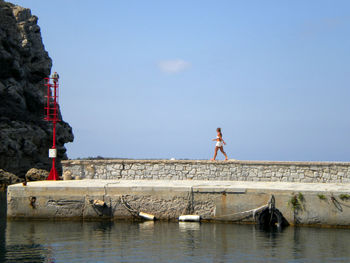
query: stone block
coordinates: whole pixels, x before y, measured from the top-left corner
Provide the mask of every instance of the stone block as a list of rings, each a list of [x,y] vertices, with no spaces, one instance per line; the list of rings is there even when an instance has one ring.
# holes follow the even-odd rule
[[[122,165],[120,164],[115,164],[111,167],[113,167],[113,169],[122,169]]]
[[[176,165],[175,170],[178,171],[182,171],[183,170],[183,166],[181,165]]]
[[[307,171],[306,172],[305,170],[304,175],[309,178],[313,178],[314,176],[314,172],[309,170]],[[299,172],[298,174],[301,175],[299,174],[304,174]]]
[[[315,166],[311,166],[310,169],[312,171],[318,171],[320,168],[321,167]]]
[[[106,165],[105,168],[107,171],[113,171],[115,168],[114,169],[113,165]]]

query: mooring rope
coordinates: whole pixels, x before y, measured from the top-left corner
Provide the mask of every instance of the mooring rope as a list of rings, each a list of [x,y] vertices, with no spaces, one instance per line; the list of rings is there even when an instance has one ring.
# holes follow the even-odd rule
[[[217,219],[221,218],[230,217],[234,217],[241,216],[238,218],[229,220],[235,221],[239,221],[247,218],[252,217],[255,219],[256,219],[256,214],[264,209],[268,208],[272,209],[270,208],[274,207],[274,197],[273,194],[267,204],[254,209],[249,210],[236,213],[223,215],[216,216],[212,217]]]
[[[128,202],[124,200],[124,196],[122,194],[120,198],[121,202],[121,203],[125,209],[127,209],[133,216],[137,216],[139,215],[139,211],[135,209],[134,209],[129,205],[131,204],[126,203]]]
[[[222,215],[218,216],[214,216],[214,218],[218,218],[233,217],[241,215],[243,216],[237,219],[233,219],[236,221],[236,220],[238,221],[252,216],[253,217],[255,218],[257,212],[259,212],[264,209],[269,207],[267,206],[269,205],[263,205],[263,206],[253,209],[241,212],[230,214]]]
[[[343,212],[343,210],[342,206],[338,200],[333,196],[333,193],[331,196],[331,200],[334,205],[336,208],[337,209],[341,212]]]
[[[104,196],[107,196],[107,189],[108,185],[116,184],[120,184],[120,182],[113,182],[109,183],[106,183],[104,186]]]

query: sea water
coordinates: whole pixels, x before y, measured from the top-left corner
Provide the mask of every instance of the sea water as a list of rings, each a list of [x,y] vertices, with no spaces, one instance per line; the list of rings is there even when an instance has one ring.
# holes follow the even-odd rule
[[[0,218],[0,262],[145,262],[350,262],[350,229],[333,229],[298,227],[288,227],[281,231],[265,231],[254,225],[245,225],[214,223],[143,222],[109,221],[98,222],[62,221],[20,221],[6,220],[6,205],[5,194],[0,194],[1,205]]]

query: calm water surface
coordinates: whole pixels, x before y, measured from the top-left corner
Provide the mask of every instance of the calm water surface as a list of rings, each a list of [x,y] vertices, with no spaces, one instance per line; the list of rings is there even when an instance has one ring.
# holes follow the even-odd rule
[[[145,222],[141,223],[121,222],[56,222],[34,221],[5,221],[6,208],[5,195],[1,193],[0,198],[0,262],[350,262],[350,229],[340,229],[296,228],[289,227],[281,232],[266,232],[253,225],[217,224],[207,223],[185,223]]]

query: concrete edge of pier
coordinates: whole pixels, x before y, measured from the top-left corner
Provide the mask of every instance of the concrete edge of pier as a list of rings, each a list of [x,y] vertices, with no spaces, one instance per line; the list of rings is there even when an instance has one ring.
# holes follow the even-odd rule
[[[7,212],[9,218],[73,219],[96,219],[107,218],[116,220],[121,219],[131,219],[137,217],[139,212],[149,213],[161,220],[176,220],[181,214],[197,214],[204,220],[254,223],[254,217],[236,217],[246,211],[251,211],[268,203],[273,194],[276,200],[276,206],[291,225],[350,226],[350,184],[336,183],[308,183],[274,182],[226,181],[174,180],[75,180],[73,181],[48,181],[30,182],[25,186],[18,184],[9,186],[7,196],[8,208]]]

